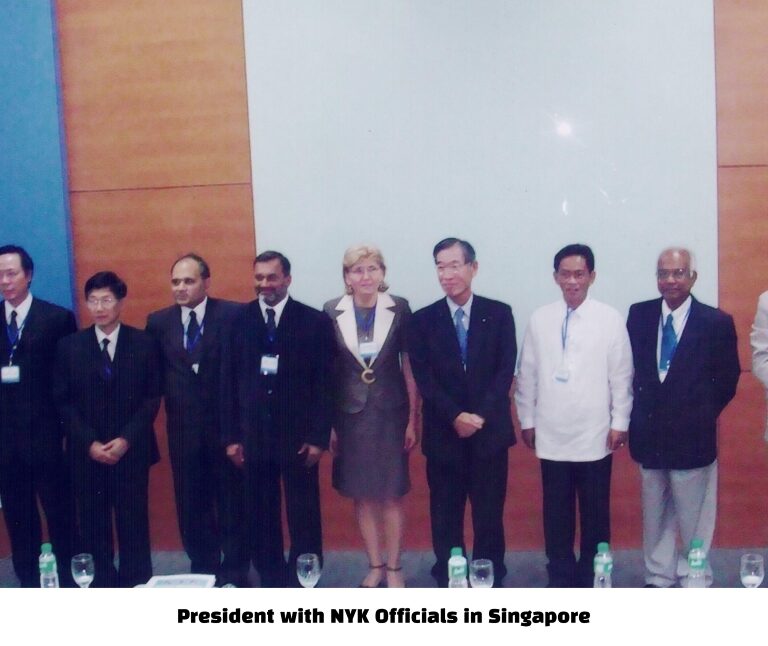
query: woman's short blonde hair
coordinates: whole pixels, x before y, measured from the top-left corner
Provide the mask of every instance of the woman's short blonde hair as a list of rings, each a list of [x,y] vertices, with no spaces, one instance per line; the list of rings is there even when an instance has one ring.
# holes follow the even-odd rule
[[[380,266],[385,275],[386,273],[386,265],[382,253],[376,246],[369,244],[358,244],[350,247],[345,251],[343,259],[343,276],[345,276],[353,266],[362,260],[369,258]],[[389,287],[384,280],[379,286],[379,291],[384,292]],[[347,288],[347,294],[352,292],[344,283]]]

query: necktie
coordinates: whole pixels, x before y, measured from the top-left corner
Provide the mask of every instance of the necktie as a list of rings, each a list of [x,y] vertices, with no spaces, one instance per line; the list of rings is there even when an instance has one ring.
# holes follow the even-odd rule
[[[8,334],[10,345],[13,346],[18,339],[19,332],[17,322],[17,313],[14,309],[11,313],[10,323],[8,327]]]
[[[200,332],[200,328],[197,321],[195,312],[193,309],[190,313],[186,333],[186,349],[190,354],[194,349],[199,340]]]
[[[101,352],[102,360],[102,368],[105,379],[110,379],[112,375],[112,362],[111,358],[109,354],[108,347],[110,342],[109,339],[105,338],[102,341],[102,348]]]
[[[458,308],[454,314],[454,321],[458,342],[460,347],[463,364],[466,366],[467,360],[467,330],[463,323],[464,312],[462,308]]]
[[[267,338],[270,345],[275,343],[276,339],[276,331],[275,310],[272,308],[266,308],[267,319],[266,323],[267,331]]]
[[[666,321],[662,329],[661,347],[659,365],[659,370],[664,371],[668,371],[677,346],[677,339],[673,325],[673,317],[671,313],[667,316]]]

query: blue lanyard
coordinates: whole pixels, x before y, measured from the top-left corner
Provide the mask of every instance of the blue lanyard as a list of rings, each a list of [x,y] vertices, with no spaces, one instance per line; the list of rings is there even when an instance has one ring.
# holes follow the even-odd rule
[[[361,330],[366,341],[368,341],[370,336],[370,332],[373,326],[375,318],[375,306],[370,312],[366,314],[361,313],[357,307],[354,308],[357,326]]]
[[[185,349],[190,351],[194,349],[199,341],[204,331],[205,320],[200,326],[199,324],[198,330],[194,337],[191,341],[187,339],[187,333],[186,328],[184,332]],[[188,329],[189,322],[187,326]]]
[[[13,358],[16,350],[17,350],[21,337],[22,331],[26,323],[27,318],[25,315],[24,321],[18,329],[17,332],[15,341],[11,339],[10,330],[6,324],[6,332],[10,347],[9,358],[9,366],[13,365]]]
[[[570,315],[573,310],[568,306],[566,315],[561,328],[561,333],[562,349],[564,353],[566,347],[568,331],[569,319]]]

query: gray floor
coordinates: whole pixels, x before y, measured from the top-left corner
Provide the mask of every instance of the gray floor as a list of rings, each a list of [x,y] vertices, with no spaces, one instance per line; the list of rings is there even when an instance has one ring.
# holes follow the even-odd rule
[[[324,571],[318,587],[356,587],[367,572],[367,560],[362,552],[352,551],[335,551],[326,554]],[[509,572],[504,582],[505,587],[522,588],[537,588],[546,586],[545,557],[542,552],[507,552],[506,563]],[[761,553],[768,561],[768,549],[757,548],[753,549],[715,549],[709,557],[715,574],[714,587],[741,587],[739,576],[740,555],[747,552]],[[636,550],[615,552],[614,557],[613,587],[641,587],[644,583],[642,553]],[[436,587],[429,571],[433,562],[432,554],[428,552],[404,552],[402,559],[408,587]],[[153,557],[154,575],[188,573],[189,562],[183,552],[154,552]],[[0,559],[0,588],[19,587],[13,572],[10,558]],[[253,583],[259,582],[255,572],[251,572]]]

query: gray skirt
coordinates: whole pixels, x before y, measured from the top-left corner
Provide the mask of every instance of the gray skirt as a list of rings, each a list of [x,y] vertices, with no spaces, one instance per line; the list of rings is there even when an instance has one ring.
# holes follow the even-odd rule
[[[399,498],[409,491],[408,454],[403,448],[408,420],[408,409],[381,409],[369,404],[359,413],[338,413],[336,418],[337,452],[333,464],[333,486],[345,497],[383,501]]]

